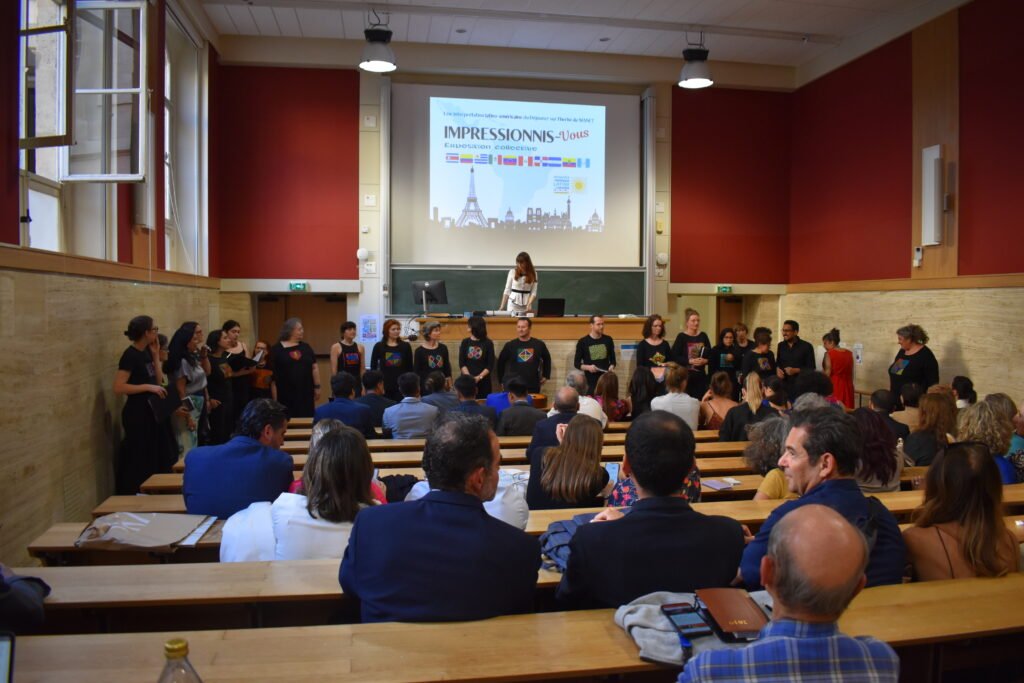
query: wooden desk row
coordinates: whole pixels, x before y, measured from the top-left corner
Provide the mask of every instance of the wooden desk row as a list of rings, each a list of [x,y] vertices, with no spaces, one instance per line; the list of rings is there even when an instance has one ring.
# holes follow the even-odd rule
[[[25,637],[17,641],[15,668],[20,680],[117,683],[157,677],[163,665],[163,642],[172,637],[185,637],[189,642],[191,660],[206,683],[225,681],[306,681],[312,677],[340,681],[508,681],[623,674],[660,669],[639,659],[635,643],[613,623],[613,609],[572,612],[556,612],[503,617],[472,623],[422,624],[394,623],[237,630],[94,635]],[[997,579],[967,579],[878,587],[862,591],[840,620],[840,628],[849,635],[874,635],[899,648],[1024,632],[1024,576],[1017,574]]]
[[[624,435],[631,423],[627,422],[609,422],[605,430],[606,444],[610,438],[615,442],[622,443],[615,439],[624,439]],[[299,440],[309,440],[312,434],[311,419],[309,419],[309,426],[295,427],[291,426],[294,421],[289,422],[289,427],[285,436],[286,441]],[[718,430],[699,430],[694,433],[696,442],[718,441]],[[391,440],[381,438],[380,450],[387,450],[386,445],[391,444],[397,444],[407,440]],[[498,437],[503,439],[516,437]],[[396,447],[391,450],[403,450]]]

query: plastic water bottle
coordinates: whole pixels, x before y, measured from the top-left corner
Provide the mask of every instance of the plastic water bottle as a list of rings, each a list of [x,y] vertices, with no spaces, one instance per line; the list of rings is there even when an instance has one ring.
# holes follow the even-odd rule
[[[166,663],[158,683],[202,683],[201,679],[191,664],[188,658],[188,643],[186,639],[177,638],[166,641],[164,648]]]

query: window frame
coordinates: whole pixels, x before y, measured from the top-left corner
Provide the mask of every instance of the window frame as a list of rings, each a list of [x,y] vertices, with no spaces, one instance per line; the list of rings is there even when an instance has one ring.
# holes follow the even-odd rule
[[[22,65],[27,64],[27,53],[28,45],[25,39],[34,36],[55,33],[64,34],[61,43],[63,63],[63,101],[57,101],[58,119],[62,109],[63,117],[63,133],[54,135],[21,137],[20,133],[21,119],[28,116],[27,112],[19,112],[19,150],[29,150],[42,148],[67,146],[71,144],[73,119],[73,56],[69,46],[73,44],[73,29],[75,18],[77,0],[66,0],[66,10],[63,23],[27,28],[23,27],[28,9],[28,0],[19,0],[19,61]],[[22,68],[19,77],[19,101],[23,104],[27,92],[25,72]]]

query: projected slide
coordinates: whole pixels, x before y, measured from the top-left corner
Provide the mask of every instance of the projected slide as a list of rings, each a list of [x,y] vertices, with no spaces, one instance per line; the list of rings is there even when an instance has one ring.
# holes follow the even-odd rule
[[[437,237],[454,232],[498,231],[512,233],[599,235],[605,231],[605,180],[606,176],[605,137],[605,106],[440,97],[429,97],[429,231]]]

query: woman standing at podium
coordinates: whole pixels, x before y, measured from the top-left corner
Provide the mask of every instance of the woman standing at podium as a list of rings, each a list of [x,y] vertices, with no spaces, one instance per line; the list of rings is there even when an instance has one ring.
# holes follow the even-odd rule
[[[516,266],[509,271],[502,298],[499,308],[517,314],[522,314],[530,311],[537,296],[538,286],[537,275],[530,256],[527,252],[520,252],[516,257]]]

